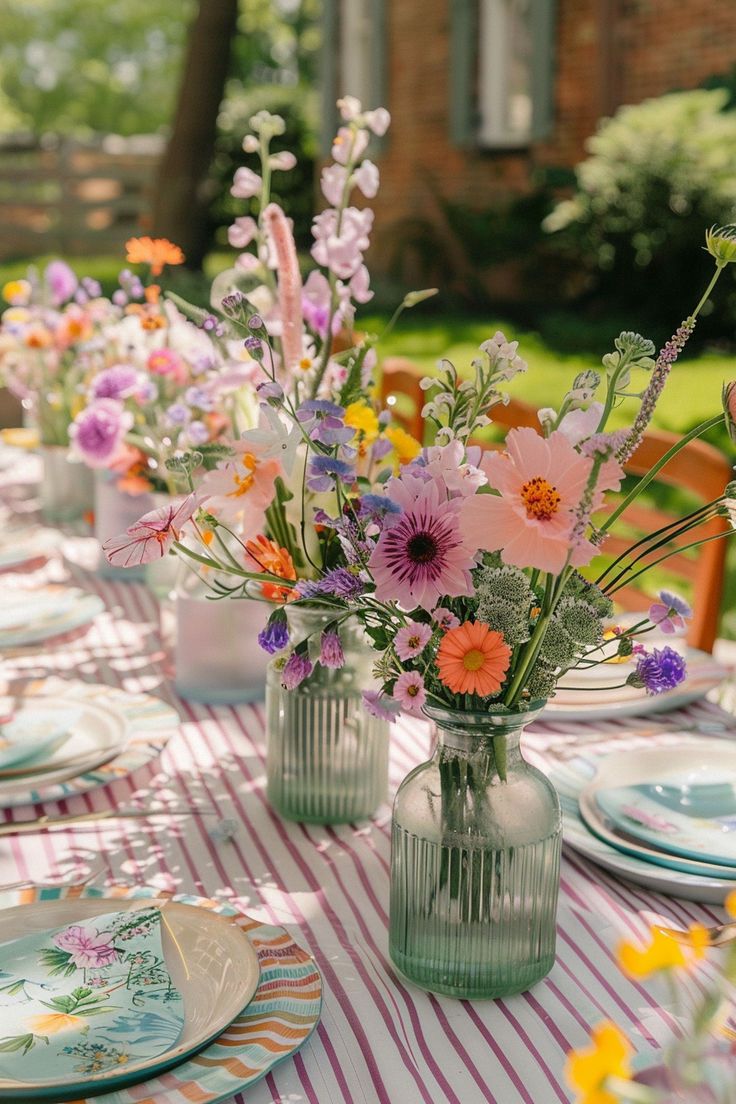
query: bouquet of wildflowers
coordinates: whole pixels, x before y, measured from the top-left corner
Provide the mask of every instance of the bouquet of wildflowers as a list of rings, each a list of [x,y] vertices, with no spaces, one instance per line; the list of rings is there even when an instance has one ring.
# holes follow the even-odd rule
[[[333,145],[333,162],[322,171],[322,189],[329,206],[314,219],[313,268],[303,281],[289,219],[271,197],[272,174],[293,168],[293,154],[271,150],[272,139],[284,132],[283,120],[264,111],[254,116],[243,147],[260,158],[260,173],[239,167],[233,181],[232,194],[249,202],[253,213],[239,217],[230,229],[230,243],[242,250],[233,268],[215,279],[210,312],[199,311],[173,297],[227,358],[235,359],[255,389],[259,424],[243,433],[212,471],[196,474],[201,446],[187,450],[185,437],[167,463],[170,469],[188,478],[193,492],[172,525],[168,512],[146,519],[106,547],[111,564],[133,564],[156,558],[172,546],[205,572],[208,582],[220,596],[256,594],[280,602],[317,588],[329,598],[330,579],[341,593],[358,594],[363,585],[349,567],[353,562],[331,521],[349,506],[356,485],[367,493],[362,508],[384,511],[381,494],[372,508],[369,492],[421,452],[421,446],[376,406],[372,391],[377,337],[358,333],[353,325],[356,307],[372,298],[364,257],[373,220],[372,210],[351,205],[355,191],[370,199],[378,189],[378,169],[365,155],[372,135],[383,135],[390,121],[386,110],[363,111],[357,100],[340,100],[343,123]],[[394,317],[426,296],[427,292],[407,296]],[[163,526],[151,538],[150,525]],[[271,629],[265,645],[274,648]]]
[[[247,368],[222,353],[209,334],[189,321],[172,304],[161,299],[159,286],[152,281],[161,274],[164,265],[182,263],[181,251],[163,239],[142,238],[127,242],[127,260],[147,266],[149,277],[146,282],[129,270],[121,272],[113,300],[118,313],[101,329],[102,346],[94,372],[85,374],[84,386],[85,407],[77,415],[69,430],[74,449],[91,468],[108,469],[117,474],[119,488],[133,494],[151,491],[175,492],[179,487],[176,472],[166,465],[169,459],[196,449],[202,463],[221,455],[220,439],[237,435],[241,418],[245,425],[253,424]]]
[[[120,319],[120,308],[102,296],[98,282],[86,277],[80,280],[63,260],[49,262],[42,274],[32,268],[26,278],[7,282],[1,294],[9,305],[0,319],[0,379],[23,403],[37,422],[41,443],[48,445],[67,446],[69,425],[86,403],[86,381],[103,362],[103,331]]]
[[[653,926],[645,947],[623,942],[617,954],[621,970],[638,983],[652,977],[666,982],[672,1005],[674,1034],[658,1066],[636,1074],[632,1060],[633,1046],[623,1031],[610,1021],[598,1024],[591,1030],[591,1045],[570,1053],[566,1069],[567,1079],[581,1104],[595,1100],[607,1104],[672,1104],[676,1101],[686,1101],[690,1104],[735,1104],[736,1086],[733,1076],[733,1030],[726,1025],[732,1009],[732,994],[736,976],[736,944],[725,932],[714,940],[714,949],[723,942],[722,959],[707,974],[701,971],[696,989],[690,976],[698,963],[701,967],[710,945],[711,933],[700,924],[693,924],[688,931],[679,934]],[[730,916],[736,916],[736,893],[731,893],[725,904]]]

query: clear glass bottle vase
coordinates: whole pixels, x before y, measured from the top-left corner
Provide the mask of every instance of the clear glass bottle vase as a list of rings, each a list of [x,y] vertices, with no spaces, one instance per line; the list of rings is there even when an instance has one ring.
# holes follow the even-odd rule
[[[437,725],[438,739],[433,757],[413,770],[400,786],[394,805],[391,854],[390,955],[396,966],[409,980],[430,991],[469,999],[501,997],[526,990],[547,975],[554,961],[561,838],[561,816],[558,796],[545,775],[524,761],[520,748],[521,730],[539,714],[541,706],[519,715],[479,713],[430,708],[425,711]]]
[[[369,714],[362,700],[362,691],[377,687],[372,676],[373,654],[359,625],[353,621],[340,626],[340,636],[345,656],[345,666],[332,670],[315,664],[312,674],[295,690],[283,689],[278,661],[270,663],[266,687],[267,749],[267,797],[276,810],[286,819],[321,824],[348,822],[369,817],[387,797],[389,724]],[[319,653],[321,630],[334,620],[335,610],[286,607],[291,645],[310,638],[310,657],[314,660]]]

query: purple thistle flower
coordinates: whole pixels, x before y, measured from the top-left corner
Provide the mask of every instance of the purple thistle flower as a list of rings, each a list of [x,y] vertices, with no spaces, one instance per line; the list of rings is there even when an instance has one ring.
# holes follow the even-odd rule
[[[321,647],[319,661],[322,667],[337,669],[343,667],[345,662],[345,656],[339,636],[335,629],[326,629],[321,636]]]
[[[264,629],[258,634],[258,641],[261,648],[270,654],[274,654],[282,650],[288,645],[289,639],[288,625],[285,619],[279,618],[280,619],[270,620]]]
[[[313,665],[307,655],[295,651],[288,659],[282,671],[281,676],[282,686],[288,690],[294,690],[312,673]]]
[[[631,685],[644,688],[648,695],[654,696],[673,689],[684,681],[686,674],[686,662],[680,654],[668,646],[661,649],[654,649],[651,653],[640,656],[635,672],[626,680]]]
[[[685,319],[675,333],[663,347],[659,354],[651,375],[650,381],[643,395],[640,408],[626,442],[620,449],[617,456],[619,463],[623,465],[634,453],[640,444],[672,367],[693,332],[695,325],[695,318],[690,317]]]
[[[93,399],[123,399],[133,394],[137,389],[141,377],[136,369],[129,365],[117,364],[100,372],[93,381],[91,387],[91,395]]]
[[[322,593],[345,599],[357,598],[364,591],[364,583],[357,575],[343,567],[338,567],[327,572],[321,581],[321,589]]]

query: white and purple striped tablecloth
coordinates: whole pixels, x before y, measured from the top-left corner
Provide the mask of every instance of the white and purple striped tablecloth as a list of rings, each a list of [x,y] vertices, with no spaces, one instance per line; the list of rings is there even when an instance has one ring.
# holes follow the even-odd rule
[[[303,1050],[247,1092],[247,1104],[554,1104],[572,1099],[562,1076],[566,1052],[586,1040],[590,1024],[610,1017],[626,1029],[640,1052],[656,1049],[669,1035],[670,1023],[653,990],[622,978],[615,962],[615,945],[622,934],[640,933],[655,915],[679,925],[720,922],[722,911],[664,897],[621,882],[569,850],[563,858],[557,963],[548,978],[529,993],[497,1002],[463,1002],[429,995],[397,979],[387,955],[390,807],[385,805],[371,822],[330,828],[291,824],[280,820],[269,807],[265,795],[263,706],[213,707],[184,703],[172,693],[170,656],[162,638],[160,606],[142,584],[104,581],[80,565],[90,550],[90,539],[74,537],[47,563],[0,574],[1,585],[32,589],[45,582],[66,580],[102,596],[106,608],[87,632],[1,657],[4,677],[22,679],[56,675],[156,694],[178,707],[182,726],[157,761],[106,788],[35,810],[38,815],[103,810],[147,795],[164,793],[184,802],[204,802],[238,824],[232,840],[211,837],[212,818],[194,815],[171,829],[152,828],[133,820],[102,823],[92,829],[0,838],[0,884],[24,878],[40,881],[65,871],[71,879],[97,869],[93,884],[139,883],[226,900],[263,921],[285,925],[317,959],[325,982],[322,1024]],[[429,732],[421,723],[401,723],[392,739],[391,788],[429,753]],[[590,738],[590,727],[538,724],[528,743],[535,756],[568,747],[575,728]],[[31,460],[22,472],[4,473],[3,498],[18,510],[28,507],[35,469]],[[631,739],[643,722],[627,721],[595,726],[605,740]],[[681,712],[691,726],[718,708],[704,702]],[[0,813],[5,821],[31,815],[23,809]]]

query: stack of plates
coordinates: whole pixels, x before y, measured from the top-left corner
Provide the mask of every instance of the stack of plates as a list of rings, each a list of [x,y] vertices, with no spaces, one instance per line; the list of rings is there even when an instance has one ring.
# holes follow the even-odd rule
[[[96,595],[88,593],[78,588],[58,585],[49,585],[32,591],[6,588],[0,588],[0,649],[33,644],[69,632],[90,622],[104,609],[104,602]]]
[[[687,661],[686,679],[675,689],[655,696],[649,695],[642,689],[622,684],[633,671],[635,664],[631,659],[624,662],[611,660],[585,669],[572,669],[560,680],[555,696],[545,708],[545,717],[551,721],[601,720],[626,716],[637,716],[679,708],[702,697],[720,685],[730,672],[706,653],[686,647],[682,642],[661,638],[650,641],[657,646],[666,644],[679,650]]]
[[[263,925],[214,902],[190,897],[159,899],[143,890],[127,890],[109,899],[88,888],[79,899],[58,890],[38,901],[32,890],[23,903],[0,910],[0,971],[13,974],[14,942],[33,933],[47,933],[51,947],[57,929],[87,923],[125,911],[161,909],[161,944],[166,969],[181,1000],[182,1030],[172,1042],[161,1041],[162,1018],[150,1012],[138,1027],[115,1013],[113,996],[110,1014],[95,1016],[74,1051],[83,1058],[74,1069],[51,1080],[30,1061],[13,1061],[12,1069],[23,1068],[23,1081],[0,1075],[0,1099],[48,1101],[95,1099],[123,1104],[174,1097],[210,1104],[226,1100],[266,1074],[278,1062],[296,1052],[318,1024],[321,1004],[321,978],[313,960],[293,942],[283,929]],[[46,1015],[29,1019],[29,1033],[46,1028],[49,1036],[40,1040],[43,1049],[68,1046],[80,1033],[78,1016]],[[135,1058],[134,1032],[142,1050],[157,1051],[153,1057]]]
[[[3,526],[0,532],[0,570],[15,568],[34,560],[49,557],[62,541],[62,534],[55,530],[47,528],[25,528],[18,526]]]
[[[708,903],[722,903],[728,893],[736,888],[736,747],[725,740],[702,738],[696,741],[618,752],[601,757],[579,757],[552,770],[550,777],[562,800],[566,843],[601,865],[633,881],[667,893]]]

